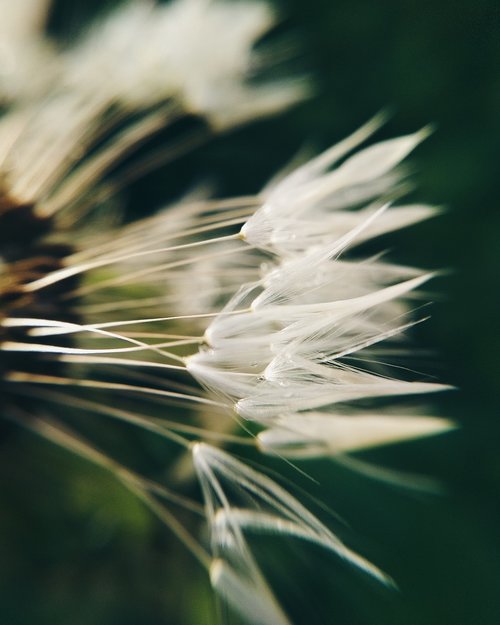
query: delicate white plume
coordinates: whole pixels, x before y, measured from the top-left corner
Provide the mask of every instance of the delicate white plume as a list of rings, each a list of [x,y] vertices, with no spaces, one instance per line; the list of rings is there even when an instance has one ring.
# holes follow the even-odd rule
[[[452,429],[456,426],[447,419],[427,416],[402,415],[377,413],[369,414],[360,411],[352,414],[336,414],[332,412],[312,412],[298,413],[281,416],[274,421],[274,426],[261,432],[258,437],[262,449],[267,452],[298,458],[314,457],[362,450],[369,448],[441,433]]]
[[[259,115],[279,110],[288,104],[304,96],[307,88],[304,82],[285,82],[261,87],[253,87],[247,82],[257,58],[252,46],[273,25],[275,17],[270,7],[262,2],[230,2],[226,0],[175,0],[165,5],[158,5],[148,2],[131,2],[94,28],[68,57],[67,80],[77,85],[83,83],[90,92],[99,87],[100,93],[109,91],[109,95],[134,108],[150,106],[162,99],[174,98],[190,112],[207,116],[210,122],[219,127],[229,126]]]
[[[376,567],[347,547],[317,518],[296,499],[267,476],[252,469],[220,450],[205,444],[196,444],[193,448],[194,464],[203,490],[211,532],[212,549],[216,557],[211,572],[211,579],[214,586],[248,622],[257,625],[278,625],[289,622],[279,607],[269,587],[264,580],[246,544],[244,532],[256,531],[297,538],[318,544],[385,584],[392,585],[392,580]],[[232,493],[237,493],[238,499],[244,503],[244,507],[234,505]]]
[[[409,205],[387,210],[385,214],[370,222],[370,215],[396,193],[403,176],[395,168],[429,133],[425,130],[406,136],[376,144],[352,155],[331,171],[328,170],[377,128],[379,120],[375,119],[350,137],[296,170],[264,192],[265,203],[248,221],[242,229],[242,235],[249,244],[283,255],[305,252],[315,246],[339,239],[349,232],[356,233],[350,243],[362,241],[400,228],[431,216],[435,211],[429,206]]]
[[[274,440],[304,436],[304,447],[311,450],[311,437],[318,454],[328,454],[345,448],[345,442],[336,447],[330,436],[334,420],[317,421],[318,410],[327,415],[332,407],[374,398],[388,398],[443,390],[444,386],[426,381],[396,379],[345,359],[351,357],[370,362],[372,352],[384,355],[384,342],[401,343],[401,335],[414,323],[408,318],[408,302],[412,292],[432,277],[412,268],[392,265],[379,258],[348,260],[340,259],[358,242],[431,215],[434,210],[426,206],[383,206],[383,200],[392,193],[399,176],[394,168],[425,137],[426,131],[377,144],[352,155],[331,172],[326,171],[376,130],[379,122],[375,119],[343,142],[290,173],[263,192],[261,205],[241,229],[242,237],[247,244],[272,251],[277,260],[261,264],[261,278],[242,286],[204,332],[207,346],[186,360],[187,369],[206,388],[232,403],[240,416],[272,429],[260,435],[261,443],[269,448]],[[363,440],[359,433],[361,420],[353,420],[354,437],[361,447],[407,439],[449,429],[450,422],[438,419],[398,420],[381,418]],[[304,425],[284,433],[283,422],[290,419],[289,414]],[[316,430],[324,423],[324,442]],[[347,189],[355,201],[348,201],[342,191]],[[372,430],[383,429],[377,436]],[[287,233],[283,240],[279,232]]]
[[[113,472],[167,523],[209,572],[213,587],[251,625],[291,625],[263,576],[249,546],[248,533],[261,532],[312,542],[388,586],[392,579],[347,546],[301,502],[267,476],[202,440],[250,444],[266,454],[296,458],[329,457],[439,433],[453,428],[451,421],[397,408],[379,410],[371,404],[441,390],[447,387],[391,368],[391,356],[408,350],[406,332],[416,323],[411,314],[420,288],[434,275],[386,261],[382,253],[364,258],[360,244],[436,214],[435,207],[399,202],[407,188],[402,162],[429,132],[425,130],[362,148],[383,122],[380,116],[312,160],[277,177],[256,196],[213,201],[188,198],[138,223],[97,232],[100,223],[89,218],[135,171],[122,162],[137,146],[183,117],[198,116],[205,131],[219,131],[290,105],[306,95],[308,87],[302,79],[259,83],[259,69],[273,56],[260,54],[254,47],[275,22],[274,12],[263,2],[220,0],[173,0],[167,3],[132,0],[87,28],[74,45],[57,54],[41,30],[48,3],[44,0],[0,0],[2,46],[0,57],[0,98],[8,110],[0,121],[0,177],[6,210],[29,209],[32,221],[49,224],[53,241],[68,244],[47,260],[21,256],[14,264],[0,258],[7,288],[27,298],[27,312],[2,313],[0,355],[29,353],[53,358],[60,365],[73,364],[78,372],[59,377],[0,367],[8,383],[46,384],[60,401],[153,431],[180,445],[193,462],[202,489],[210,532],[210,555],[171,514],[153,501],[153,494],[198,513],[199,505],[148,482],[53,426],[38,429]],[[120,406],[122,392],[166,402],[166,420],[160,420],[158,407],[144,415]],[[117,406],[92,402],[89,395],[64,395],[64,388],[104,389],[117,399]],[[168,412],[172,402],[198,409],[195,426]],[[106,366],[127,368],[129,385],[106,377]],[[165,148],[166,161],[190,145],[185,136]],[[239,422],[254,439],[233,432],[234,422]],[[41,309],[50,314],[54,286],[54,318],[38,318]],[[81,377],[81,365],[98,374]],[[56,341],[63,334],[71,337],[70,345]],[[75,315],[81,323],[60,320]],[[45,244],[43,228],[36,239]]]
[[[263,64],[253,47],[275,22],[274,12],[262,2],[215,0],[174,0],[167,4],[131,0],[89,28],[74,46],[45,58],[41,52],[49,46],[41,31],[36,30],[33,16],[44,12],[47,3],[40,0],[7,3],[2,14],[5,44],[0,55],[0,97],[36,94],[39,100],[28,99],[18,102],[20,110],[3,117],[0,126],[0,137],[13,145],[4,165],[11,195],[26,203],[44,200],[43,215],[49,215],[70,207],[126,154],[152,134],[187,115],[195,115],[204,119],[210,132],[217,132],[261,116],[277,112],[305,97],[309,89],[306,79],[259,81]],[[81,159],[97,145],[99,149],[87,163]],[[14,129],[15,141],[10,140]]]
[[[0,0],[0,102],[3,104],[15,98],[33,94],[51,79],[58,64],[50,42],[43,37],[43,29],[50,0]]]

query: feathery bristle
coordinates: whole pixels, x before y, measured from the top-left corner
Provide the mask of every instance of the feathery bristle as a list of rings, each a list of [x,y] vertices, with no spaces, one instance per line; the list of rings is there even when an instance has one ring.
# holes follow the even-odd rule
[[[350,251],[359,244],[432,216],[436,209],[425,205],[397,203],[405,190],[400,163],[426,137],[426,130],[359,149],[382,122],[378,117],[328,151],[278,177],[254,196],[220,200],[185,198],[152,216],[128,225],[119,215],[108,223],[95,217],[132,170],[120,166],[146,141],[191,116],[202,121],[201,139],[288,106],[307,95],[307,81],[297,80],[259,84],[249,81],[256,65],[255,41],[271,27],[275,16],[264,3],[209,0],[175,0],[168,4],[130,2],[86,31],[74,46],[64,50],[49,45],[22,3],[19,21],[10,5],[0,6],[15,34],[5,44],[17,50],[28,35],[34,44],[18,56],[18,72],[0,84],[7,109],[0,121],[0,390],[6,398],[3,416],[107,470],[161,519],[209,574],[214,589],[251,625],[286,625],[290,622],[252,553],[247,533],[272,533],[317,544],[383,584],[394,584],[389,576],[345,544],[300,501],[271,478],[220,449],[233,444],[254,448],[264,463],[270,454],[295,458],[332,458],[347,452],[436,434],[453,428],[451,421],[396,409],[377,411],[376,402],[444,390],[448,387],[416,377],[395,377],[371,358],[376,352],[390,365],[388,344],[405,350],[404,332],[414,325],[410,304],[413,292],[434,276]],[[164,474],[172,483],[155,481],[113,458],[85,435],[85,420],[78,431],[76,414],[92,414],[155,434],[173,447]],[[199,478],[211,540],[210,552],[195,535],[203,504],[175,491],[176,471],[188,458],[192,463],[189,479]],[[162,157],[165,161],[192,147],[191,138],[166,145]],[[35,67],[43,76],[32,85],[24,83]],[[139,161],[132,177],[149,168]],[[40,16],[47,7],[39,1]]]

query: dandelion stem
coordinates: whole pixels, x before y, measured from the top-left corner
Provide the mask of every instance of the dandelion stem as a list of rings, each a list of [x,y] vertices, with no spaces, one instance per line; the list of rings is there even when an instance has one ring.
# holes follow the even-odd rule
[[[67,278],[87,272],[94,269],[101,268],[105,266],[138,258],[161,253],[169,253],[225,241],[237,240],[240,238],[239,233],[225,236],[212,239],[208,239],[171,247],[140,251],[131,254],[129,253],[116,257],[102,259],[63,269],[54,272],[44,277],[24,285],[24,291],[31,292],[45,288]]]
[[[30,332],[30,336],[46,336],[68,334],[87,331],[98,331],[107,328],[171,321],[213,318],[223,316],[228,316],[248,313],[252,311],[251,307],[237,310],[187,315],[181,315],[166,317],[160,317],[108,322],[97,324],[93,324],[81,325],[62,322],[39,319],[10,317],[0,321],[0,326],[9,327],[31,327],[37,329]],[[125,335],[115,335],[114,338],[124,338]]]
[[[180,432],[195,435],[201,439],[211,439],[224,442],[247,446],[255,447],[255,439],[213,431],[208,429],[177,422],[162,418],[152,417],[116,408],[105,404],[72,396],[68,403],[68,396],[61,392],[36,389],[32,389],[31,395],[66,406],[70,403],[72,408],[90,411],[127,422],[157,434],[161,437],[165,437],[185,447],[189,447],[191,442],[184,438],[175,436],[174,432]]]
[[[15,382],[29,384],[41,384],[61,386],[69,386],[107,390],[114,390],[122,392],[128,392],[184,400],[190,402],[212,406],[227,408],[227,403],[219,402],[203,397],[152,388],[86,379],[75,379],[13,371],[6,374],[5,379],[9,382]]]
[[[81,287],[67,293],[64,299],[71,299],[78,297],[85,296],[103,289],[107,289],[136,281],[152,274],[192,264],[198,263],[215,258],[224,256],[234,254],[235,249],[223,249],[223,250],[209,254],[194,256],[177,261],[156,265],[153,267],[148,267],[122,276]],[[239,235],[230,235],[234,240],[239,239]],[[248,245],[240,251],[253,249]]]
[[[60,331],[46,333],[33,331],[29,334],[32,336],[45,336],[83,332],[87,331],[113,339],[117,339],[137,346],[133,348],[118,348],[111,350],[95,350],[57,346],[41,344],[14,342],[6,342],[1,344],[1,349],[5,351],[19,351],[53,353],[72,353],[76,354],[101,353],[120,351],[132,351],[149,350],[176,361],[183,362],[183,360],[180,356],[157,347],[117,333],[107,331],[90,325],[82,326],[74,323],[46,320],[23,318],[7,318],[0,323],[5,327],[26,327],[43,328],[47,326],[52,329],[56,328]]]
[[[98,364],[123,365],[133,367],[148,367],[162,369],[181,371],[187,371],[185,366],[170,365],[163,363],[158,363],[153,361],[149,361],[130,359],[126,359],[110,357],[103,357],[88,355],[61,355],[58,361],[76,364]]]

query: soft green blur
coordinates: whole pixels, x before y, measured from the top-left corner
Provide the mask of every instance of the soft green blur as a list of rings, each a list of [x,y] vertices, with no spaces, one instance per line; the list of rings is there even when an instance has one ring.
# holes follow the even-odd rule
[[[434,412],[459,420],[462,430],[427,441],[392,447],[363,456],[382,465],[440,478],[447,492],[440,496],[423,496],[366,479],[328,461],[305,467],[320,483],[314,487],[302,480],[302,486],[322,498],[351,525],[342,535],[396,579],[401,591],[386,593],[320,551],[294,543],[286,553],[281,542],[264,540],[254,545],[296,624],[377,625],[495,625],[500,623],[500,505],[499,324],[500,224],[500,6],[497,0],[287,0],[278,4],[284,19],[274,34],[294,51],[289,64],[294,70],[311,73],[317,88],[312,98],[289,113],[221,138],[135,185],[127,199],[131,215],[147,212],[203,179],[212,180],[222,195],[252,193],[304,145],[318,151],[343,137],[380,110],[389,107],[390,121],[377,136],[381,138],[414,131],[432,122],[436,130],[411,159],[419,189],[416,198],[447,207],[441,217],[386,239],[392,259],[447,271],[432,283],[431,319],[416,329],[417,342],[429,352],[409,364],[461,389],[432,399]],[[204,573],[151,514],[108,475],[28,434],[13,432],[2,439],[0,459],[0,625],[219,625],[223,617],[214,613]],[[70,32],[93,5],[82,0],[60,0],[53,16],[53,30]],[[147,437],[125,439],[124,445],[135,444],[142,463],[161,464],[161,453]]]

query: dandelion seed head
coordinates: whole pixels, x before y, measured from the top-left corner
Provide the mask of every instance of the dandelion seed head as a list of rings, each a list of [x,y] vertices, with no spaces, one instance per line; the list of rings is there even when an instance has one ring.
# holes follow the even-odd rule
[[[75,44],[63,50],[47,42],[41,24],[48,7],[45,1],[3,5],[6,56],[0,55],[0,95],[8,105],[0,123],[0,386],[7,399],[6,417],[109,472],[162,521],[207,571],[215,591],[251,625],[284,625],[290,622],[252,552],[250,534],[259,533],[316,544],[353,568],[389,587],[391,578],[339,539],[291,490],[223,448],[232,444],[285,459],[325,458],[452,430],[452,422],[417,411],[376,410],[372,400],[392,401],[446,389],[445,385],[391,373],[376,364],[377,351],[398,343],[404,353],[403,333],[413,325],[410,298],[433,274],[387,262],[380,255],[363,259],[359,244],[434,215],[436,208],[402,202],[405,174],[400,164],[425,137],[427,130],[361,148],[382,123],[380,116],[322,154],[277,176],[253,197],[212,200],[196,190],[147,218],[124,225],[118,198],[119,187],[150,165],[126,166],[139,147],[180,120],[196,115],[211,134],[287,107],[307,95],[306,79],[259,82],[259,67],[269,57],[259,53],[255,43],[274,25],[275,13],[264,3],[210,0],[175,0],[167,5],[133,1],[83,30]],[[68,409],[77,414],[92,414],[155,434],[177,450],[166,460],[165,482],[138,473],[66,423]],[[204,505],[183,495],[182,483],[197,477]],[[189,514],[206,517],[210,538],[208,546],[197,537],[198,521],[185,521]],[[187,139],[179,146],[166,145],[166,161],[191,147]],[[37,64],[43,77],[33,85],[26,77]],[[50,70],[42,73],[43,60],[51,57]],[[15,55],[17,67],[9,67],[9,55]]]

